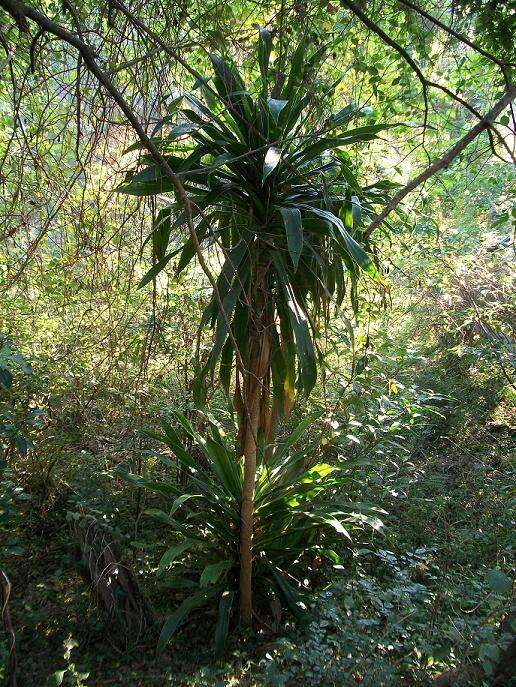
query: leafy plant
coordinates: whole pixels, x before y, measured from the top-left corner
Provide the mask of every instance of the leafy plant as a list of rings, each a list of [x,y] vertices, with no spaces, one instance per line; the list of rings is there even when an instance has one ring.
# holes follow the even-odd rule
[[[236,343],[244,365],[249,361],[251,331],[257,314],[256,291],[264,292],[262,321],[273,326],[270,357],[276,397],[282,408],[293,400],[298,361],[297,387],[309,393],[316,381],[317,357],[316,353],[317,323],[332,295],[340,306],[351,282],[350,298],[356,305],[356,284],[360,268],[379,283],[383,282],[360,226],[393,185],[385,181],[361,189],[345,147],[374,140],[388,126],[379,124],[350,128],[350,123],[361,113],[351,104],[330,115],[316,130],[307,130],[311,97],[309,82],[325,52],[322,48],[307,56],[308,46],[303,40],[294,53],[290,74],[284,86],[273,85],[274,97],[267,98],[274,71],[268,67],[273,38],[262,28],[258,48],[261,76],[254,99],[234,65],[215,55],[210,56],[215,74],[212,85],[200,74],[196,85],[208,104],[189,92],[174,100],[167,115],[158,126],[162,133],[153,140],[188,192],[196,222],[197,238],[203,249],[216,246],[226,259],[217,281],[218,299],[214,293],[202,319],[202,326],[209,324],[215,329],[215,344],[200,377],[212,371],[219,360],[221,381],[228,390]],[[151,236],[157,260],[141,282],[141,287],[151,281],[177,255],[176,275],[185,270],[197,253],[190,235],[179,249],[170,250],[169,243],[178,239],[177,230],[186,225],[186,212],[177,203],[161,208]],[[146,154],[140,157],[140,171],[130,172],[118,192],[139,196],[172,193],[173,185],[163,169]],[[329,99],[339,80],[326,93]]]
[[[310,121],[311,90],[310,83],[325,52],[324,47],[309,53],[307,41],[302,40],[293,54],[288,78],[282,79],[278,62],[271,65],[272,35],[261,28],[257,48],[260,77],[252,89],[245,84],[235,65],[212,53],[210,57],[214,72],[213,82],[199,74],[196,85],[205,101],[189,93],[173,100],[154,140],[187,192],[195,225],[189,225],[189,236],[178,249],[169,249],[169,242],[187,221],[188,211],[179,200],[160,209],[151,238],[157,262],[142,280],[142,286],[152,280],[178,254],[177,274],[181,273],[200,251],[215,247],[225,259],[200,325],[214,329],[214,344],[208,359],[197,375],[197,401],[203,400],[203,381],[219,367],[220,380],[228,395],[234,378],[234,403],[240,417],[238,455],[244,455],[244,466],[240,524],[240,606],[242,623],[249,625],[252,619],[253,503],[256,467],[268,445],[272,445],[278,418],[289,413],[297,389],[308,395],[315,385],[321,355],[317,343],[320,321],[328,319],[330,299],[340,305],[348,291],[356,308],[359,269],[380,285],[384,284],[361,223],[392,185],[385,182],[361,189],[345,147],[373,140],[387,126],[380,124],[349,128],[358,111],[350,104],[317,123]],[[164,194],[174,190],[173,181],[162,166],[145,154],[140,159],[139,170],[130,172],[118,192],[139,196]],[[328,99],[340,82],[339,78],[327,92]]]
[[[214,642],[215,654],[221,651],[228,633],[231,612],[238,585],[240,507],[244,482],[243,466],[215,424],[211,423],[206,440],[199,435],[183,414],[176,413],[177,423],[195,445],[192,451],[187,453],[178,430],[168,423],[163,423],[164,433],[153,436],[165,443],[177,459],[188,471],[190,492],[186,493],[171,482],[159,482],[129,474],[125,478],[134,484],[165,495],[171,499],[170,510],[148,510],[150,515],[167,524],[180,540],[163,554],[156,572],[169,578],[167,586],[191,592],[164,625],[158,644],[158,653],[162,652],[171,637],[194,609],[218,600],[218,616]],[[253,549],[255,560],[255,592],[263,605],[279,596],[299,620],[303,617],[305,581],[315,556],[325,557],[336,563],[341,562],[336,543],[351,540],[351,532],[367,523],[376,528],[382,527],[374,508],[345,502],[339,493],[348,483],[352,461],[346,461],[346,468],[322,463],[306,468],[307,448],[295,452],[293,447],[314,418],[310,417],[299,424],[285,442],[277,446],[269,460],[257,466],[255,490],[255,516]],[[174,462],[158,453],[160,461],[174,469]]]

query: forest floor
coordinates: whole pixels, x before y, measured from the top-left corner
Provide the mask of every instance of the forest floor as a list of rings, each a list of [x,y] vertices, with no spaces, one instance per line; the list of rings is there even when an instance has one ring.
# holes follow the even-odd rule
[[[54,479],[70,483],[70,489],[28,493],[17,532],[20,555],[10,559],[7,570],[13,584],[12,615],[17,637],[19,687],[63,685],[106,687],[138,687],[174,685],[310,685],[323,687],[353,685],[430,685],[447,670],[460,669],[446,684],[488,684],[504,645],[499,623],[509,612],[511,591],[506,573],[511,567],[511,451],[515,421],[512,398],[496,381],[480,374],[475,380],[459,369],[440,378],[423,367],[419,374],[438,392],[454,392],[408,455],[402,454],[397,465],[378,465],[364,484],[364,495],[387,511],[384,533],[349,556],[349,565],[324,568],[309,612],[310,621],[304,628],[287,627],[277,634],[233,640],[223,661],[212,660],[208,617],[200,613],[173,642],[158,662],[154,656],[155,638],[140,638],[123,647],[116,625],[99,612],[79,571],[69,526],[84,497],[83,488],[100,501],[95,514],[114,528],[124,530],[127,494],[122,488],[112,497],[113,481],[108,471],[92,479],[86,454],[76,485],[65,472]],[[152,532],[145,532],[143,523],[137,536],[151,540],[146,552],[132,561],[152,604],[159,610],[167,608],[167,597],[149,574],[152,558]],[[109,507],[101,502],[111,493]]]

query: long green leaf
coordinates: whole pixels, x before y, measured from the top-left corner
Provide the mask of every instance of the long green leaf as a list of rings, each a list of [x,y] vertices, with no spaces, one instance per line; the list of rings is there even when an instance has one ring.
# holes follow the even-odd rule
[[[321,415],[321,412],[311,414],[301,421],[288,436],[287,439],[278,446],[273,455],[272,463],[275,464],[279,463],[287,454],[291,449],[300,439],[309,427],[317,421]]]
[[[304,39],[299,42],[299,43],[291,59],[291,66],[287,82],[282,93],[283,97],[288,100],[293,95],[295,91],[301,84],[303,78],[306,47],[306,43]]]
[[[215,632],[214,643],[214,655],[219,656],[222,652],[228,635],[230,615],[235,595],[233,591],[224,591],[220,599],[219,603],[217,623]]]
[[[273,254],[273,260],[280,285],[284,294],[284,303],[277,302],[280,312],[280,318],[288,316],[295,337],[300,368],[301,385],[307,396],[315,385],[317,376],[317,368],[315,352],[306,315],[297,301],[291,286],[281,255]]]
[[[306,210],[326,219],[334,225],[338,230],[350,255],[357,264],[370,276],[375,279],[381,278],[376,267],[368,254],[364,250],[350,235],[345,228],[341,219],[329,211],[310,206],[303,206]]]
[[[279,208],[285,227],[288,247],[295,271],[297,269],[303,248],[303,228],[302,224],[301,213],[298,208],[282,207]]]
[[[174,257],[174,253],[171,253],[165,256],[154,265],[148,271],[140,281],[138,285],[138,289],[141,289],[154,279],[155,279],[158,274],[162,272],[173,257]]]
[[[234,458],[234,454],[230,452],[222,445],[210,437],[207,436],[204,447],[205,453],[209,456],[214,470],[219,478],[227,493],[237,500],[240,496],[241,490],[241,474],[239,466]]]
[[[171,229],[171,210],[168,206],[167,208],[162,208],[158,213],[153,231],[153,245],[155,254],[158,261],[163,260],[168,245]]]
[[[194,609],[204,605],[220,591],[220,586],[214,586],[213,588],[201,591],[185,599],[173,615],[168,618],[163,627],[157,645],[156,652],[158,657],[161,655],[171,638],[190,613]]]
[[[169,496],[178,497],[181,493],[178,488],[167,483],[146,479],[141,476],[124,471],[120,469],[118,473],[124,480],[140,488],[144,488]]]
[[[304,615],[303,610],[299,605],[300,599],[298,594],[294,588],[287,582],[281,571],[274,569],[271,570],[274,580],[281,595],[286,602],[290,610],[298,620],[302,620]]]

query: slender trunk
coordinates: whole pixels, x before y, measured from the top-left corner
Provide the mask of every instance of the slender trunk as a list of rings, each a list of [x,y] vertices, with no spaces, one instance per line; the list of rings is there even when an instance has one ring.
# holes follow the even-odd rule
[[[277,435],[280,412],[279,404],[275,399],[272,405],[272,409],[270,415],[269,425],[267,435],[267,446],[265,454],[265,460],[267,461],[271,458],[273,453],[275,440]]]
[[[252,547],[254,508],[254,493],[256,465],[257,444],[256,440],[259,429],[259,387],[255,378],[254,383],[247,386],[254,386],[253,393],[247,395],[246,402],[248,416],[245,421],[244,454],[244,477],[241,510],[240,543],[240,618],[242,625],[250,627],[252,620]],[[251,369],[249,375],[253,374]]]
[[[270,353],[270,342],[268,333],[265,328],[257,324],[251,338],[251,345],[249,359],[249,366],[245,376],[244,393],[245,408],[241,418],[243,433],[244,477],[241,510],[240,541],[240,618],[242,626],[250,626],[252,622],[252,581],[254,498],[257,455],[257,446],[263,400],[262,383],[269,367]]]

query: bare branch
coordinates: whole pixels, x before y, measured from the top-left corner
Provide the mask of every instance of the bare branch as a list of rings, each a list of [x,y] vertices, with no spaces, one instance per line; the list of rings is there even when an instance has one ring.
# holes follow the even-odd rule
[[[456,157],[476,138],[493,124],[497,117],[516,97],[516,86],[512,85],[504,95],[485,116],[480,122],[476,125],[462,138],[444,154],[397,192],[378,215],[372,220],[365,233],[365,238],[369,237],[373,231],[379,227],[386,218],[401,202],[406,196],[442,169],[447,168]]]
[[[467,102],[448,88],[434,81],[428,79],[422,72],[418,65],[405,49],[390,36],[381,29],[373,20],[369,18],[353,0],[342,0],[342,3],[354,14],[372,31],[384,42],[398,52],[412,69],[422,85],[423,89],[424,109],[425,107],[423,130],[423,141],[428,118],[428,87],[440,90],[467,109],[481,120],[481,115]],[[488,127],[506,149],[514,160],[513,156],[507,145],[496,129],[489,123]],[[492,134],[489,133],[490,144],[494,155],[497,155],[492,138]],[[507,78],[503,63],[501,63],[506,85],[508,89],[510,85]],[[434,22],[442,28],[447,26],[436,21]],[[424,16],[431,20],[431,15],[424,14]],[[460,34],[457,35],[460,41]],[[499,63],[494,57],[495,62]]]
[[[193,221],[192,210],[192,204],[181,182],[159,150],[144,130],[133,111],[120,92],[107,75],[98,65],[95,54],[91,47],[65,28],[51,20],[46,16],[31,6],[18,0],[0,0],[0,6],[13,16],[21,16],[33,21],[42,29],[54,35],[75,48],[81,55],[86,66],[110,95],[120,108],[145,147],[160,166],[165,175],[170,179],[180,201],[184,205],[186,220],[189,232],[200,266],[207,277],[213,289],[216,301],[224,318],[235,352],[237,362],[241,370],[244,370],[243,362],[222,302],[217,283],[206,262],[201,249]]]
[[[496,57],[471,40],[466,36],[456,31],[451,27],[445,24],[424,10],[408,0],[397,0],[399,4],[403,5],[409,8],[437,26],[444,31],[466,45],[496,64],[504,71],[505,67],[515,65],[512,63],[506,63]]]
[[[363,12],[359,5],[352,0],[341,0],[341,4],[345,5],[349,10],[359,18],[361,22],[377,35],[387,44],[399,53],[412,69],[421,83],[423,91],[424,107],[425,111],[424,118],[423,141],[428,118],[429,105],[428,104],[428,83],[420,68],[407,51],[385,32]]]

